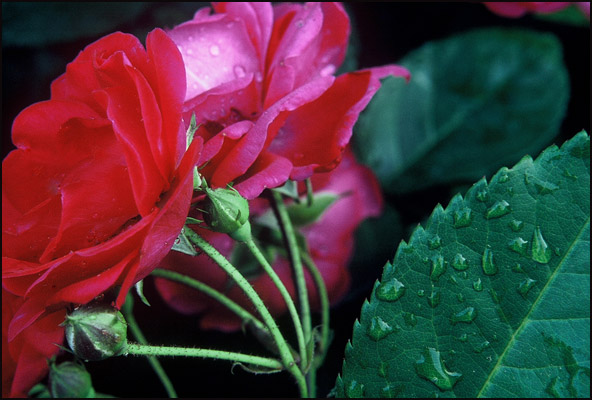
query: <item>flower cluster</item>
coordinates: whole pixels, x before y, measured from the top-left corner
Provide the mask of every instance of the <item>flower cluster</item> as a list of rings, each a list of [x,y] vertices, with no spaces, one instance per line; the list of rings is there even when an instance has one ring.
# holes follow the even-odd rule
[[[279,187],[289,179],[301,181],[311,176],[314,189],[333,194],[337,199],[318,220],[300,229],[328,287],[332,302],[344,296],[350,280],[345,266],[351,254],[354,228],[364,219],[381,213],[381,193],[372,172],[357,164],[347,147],[358,116],[381,85],[379,79],[391,75],[409,78],[409,73],[398,65],[372,68],[334,76],[344,59],[350,30],[349,18],[339,3],[281,4],[273,7],[268,3],[217,3],[210,9],[200,9],[192,19],[167,32],[157,29],[148,34],[145,48],[134,36],[115,32],[86,47],[51,86],[51,98],[24,109],[13,122],[12,139],[17,148],[4,159],[2,171],[3,395],[22,396],[48,372],[47,359],[56,354],[64,340],[63,322],[68,311],[103,295],[120,308],[130,287],[161,266],[172,267],[221,289],[227,278],[205,256],[189,257],[170,250],[188,215],[193,196],[193,172],[196,165],[211,189],[231,185],[251,203],[251,215],[262,216],[269,210],[260,195],[267,188]],[[202,327],[230,330],[238,327],[238,321],[199,295],[170,282],[159,280],[156,286],[169,304],[182,312],[205,312]],[[267,276],[254,275],[252,283],[277,316],[286,308]],[[234,242],[225,234],[193,228],[227,256],[233,252]],[[286,259],[277,255],[272,264],[293,295],[294,289]],[[193,115],[199,127],[189,146],[185,136]],[[319,303],[309,278],[312,305]]]

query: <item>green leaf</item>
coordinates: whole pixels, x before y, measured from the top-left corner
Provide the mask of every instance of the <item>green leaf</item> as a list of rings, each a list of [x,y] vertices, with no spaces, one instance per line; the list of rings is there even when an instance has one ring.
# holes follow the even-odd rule
[[[473,182],[503,166],[515,163],[525,154],[536,154],[556,136],[565,112],[569,95],[568,75],[564,64],[560,42],[552,35],[532,31],[496,28],[476,30],[439,41],[430,42],[406,56],[400,63],[409,69],[413,78],[407,85],[403,79],[388,78],[360,118],[353,136],[360,160],[375,171],[385,191],[391,193],[403,193],[439,184],[463,181]]]
[[[326,209],[330,207],[339,197],[337,195],[329,193],[319,193],[314,196],[314,200],[310,206],[304,201],[292,204],[287,207],[288,214],[294,226],[299,227],[313,223],[319,219]]]
[[[190,228],[183,227],[178,237],[175,241],[171,249],[188,255],[195,256],[198,254],[190,241],[187,237],[185,233],[185,229],[189,229]]]
[[[446,209],[437,206],[423,229],[420,225],[413,233],[408,244],[402,241],[392,264],[387,262],[380,282],[376,282],[370,300],[364,303],[359,321],[355,322],[352,341],[346,345],[342,374],[337,381],[337,396],[394,397],[453,397],[590,397],[590,138],[584,131],[560,147],[550,146],[534,161],[527,155],[513,169],[501,168],[488,184],[484,178],[472,186],[464,197],[456,195]]]
[[[148,300],[144,294],[143,289],[144,284],[144,280],[139,280],[135,285],[136,292],[141,301],[146,305],[150,307],[151,306]]]
[[[533,14],[536,18],[547,21],[589,28],[590,24],[590,20],[586,16],[576,5],[572,4],[572,5],[562,10],[553,13],[545,14]]]

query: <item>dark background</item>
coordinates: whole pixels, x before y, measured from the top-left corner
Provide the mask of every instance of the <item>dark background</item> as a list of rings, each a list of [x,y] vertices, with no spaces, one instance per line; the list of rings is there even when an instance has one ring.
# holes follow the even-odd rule
[[[10,127],[15,116],[28,105],[49,98],[51,81],[63,73],[66,65],[88,44],[109,33],[118,30],[135,34],[143,41],[147,33],[155,27],[170,28],[190,18],[202,3],[12,3],[2,2],[2,158],[13,148],[10,139]],[[567,114],[555,143],[559,145],[582,129],[590,130],[590,45],[589,28],[558,23],[528,15],[518,19],[502,18],[488,11],[483,5],[474,3],[364,3],[347,4],[358,43],[358,66],[362,68],[395,63],[407,53],[428,41],[443,38],[478,27],[499,26],[523,27],[554,33],[563,44],[565,61],[570,76],[571,94]],[[363,301],[370,293],[373,282],[379,278],[385,261],[392,257],[400,240],[408,237],[409,231],[425,218],[438,203],[447,204],[457,188],[437,187],[428,190],[386,199],[393,217],[384,229],[384,236],[370,256],[359,245],[351,268],[355,284],[347,298],[332,309],[331,326],[335,334],[326,362],[318,373],[318,395],[323,398],[330,391],[341,368],[344,347],[351,335],[353,323],[359,313]],[[298,397],[297,390],[289,374],[253,375],[224,361],[174,358],[161,360],[180,397]],[[148,278],[144,291],[153,306],[149,308],[136,301],[136,316],[150,343],[232,350],[255,354],[264,354],[264,350],[250,335],[241,333],[227,334],[199,331],[196,317],[183,316],[167,308],[160,300]],[[87,364],[97,391],[121,397],[163,397],[167,394],[144,358],[126,357]],[[279,321],[285,332],[291,331],[291,321],[285,317]]]

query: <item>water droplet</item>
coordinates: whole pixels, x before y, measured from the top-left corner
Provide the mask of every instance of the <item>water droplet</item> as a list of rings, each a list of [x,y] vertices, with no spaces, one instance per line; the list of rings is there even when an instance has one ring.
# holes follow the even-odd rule
[[[511,212],[510,204],[505,200],[500,200],[502,201],[497,201],[494,205],[489,208],[486,213],[486,218],[489,219],[498,218],[507,214]]]
[[[476,353],[480,353],[490,346],[490,342],[486,340],[485,341],[475,346],[474,351]]]
[[[242,78],[246,75],[246,71],[244,67],[240,65],[236,65],[233,69],[234,73],[237,78]]]
[[[546,387],[545,392],[555,398],[562,398],[565,396],[562,396],[559,390],[558,385],[559,376],[555,376],[549,383]]]
[[[555,255],[560,256],[561,256],[561,249],[559,247],[555,247],[554,251]]]
[[[456,285],[458,284],[458,282],[455,276],[451,275],[448,278],[449,282]]]
[[[453,216],[454,222],[454,227],[457,228],[465,227],[470,226],[470,225],[472,221],[472,210],[469,208],[465,208],[455,211]]]
[[[435,236],[428,240],[428,247],[433,250],[434,250],[440,247],[442,243],[441,242],[441,237],[440,239],[439,235],[435,235]]]
[[[209,50],[211,55],[214,56],[218,56],[220,53],[220,49],[218,45],[212,45]]]
[[[517,253],[522,255],[526,255],[528,241],[526,241],[520,237],[517,237],[509,242],[508,245],[510,249]]]
[[[578,179],[579,178],[575,175],[571,173],[572,172],[567,169],[564,169],[563,174],[566,177],[574,181]]]
[[[526,278],[526,279],[522,281],[519,285],[517,289],[518,293],[526,300],[527,294],[532,287],[533,287],[536,282],[537,281],[530,278]]]
[[[363,384],[359,383],[355,380],[353,380],[345,387],[346,397],[351,398],[363,398],[365,389]]]
[[[473,282],[473,288],[474,290],[479,292],[483,290],[482,282],[480,278],[477,279],[477,280]]]
[[[549,194],[559,189],[559,187],[553,183],[542,180],[537,177],[526,174],[525,177],[525,181],[528,185],[528,183],[532,183],[537,191],[538,195],[544,195]]]
[[[478,201],[482,202],[486,202],[489,198],[489,193],[487,189],[486,188],[482,190],[481,190],[476,193],[476,197]]]
[[[421,356],[415,363],[415,370],[419,376],[431,382],[439,388],[439,389],[444,391],[451,390],[462,374],[448,371],[440,357],[440,352],[433,348],[426,348]]]
[[[463,294],[459,292],[458,294],[457,292],[457,300],[461,303],[465,301],[465,298]]]
[[[417,291],[417,295],[420,297],[426,296],[425,295],[425,290],[421,289]]]
[[[376,295],[378,299],[391,302],[397,300],[405,294],[406,289],[403,283],[394,278],[386,282],[381,283],[376,290]]]
[[[469,323],[471,323],[477,316],[477,310],[473,307],[468,307],[456,313],[451,316],[451,323],[454,325],[460,322]]]
[[[391,326],[381,318],[375,315],[372,319],[368,328],[367,333],[370,338],[375,341],[378,341],[384,338],[390,334],[394,331],[393,327]]]
[[[335,65],[331,64],[328,64],[320,70],[319,74],[324,77],[333,75],[335,73],[336,69]]]
[[[540,228],[537,226],[534,231],[533,235],[532,244],[532,259],[537,262],[543,264],[548,263],[551,257],[551,250],[543,237]]]
[[[385,386],[380,390],[380,397],[383,398],[388,398],[392,399],[397,397],[399,393],[401,393],[405,386],[401,385],[389,384]]]
[[[468,275],[467,271],[462,271],[460,274],[461,278],[464,279],[468,279]]]
[[[440,303],[440,292],[433,290],[427,298],[428,304],[433,308],[437,307]]]
[[[410,326],[416,326],[418,321],[417,322],[417,318],[413,313],[407,312],[403,312],[403,318],[406,324]]]
[[[512,230],[512,231],[517,232],[518,232],[522,229],[524,225],[523,221],[522,221],[514,219],[513,220],[508,223],[508,224]]]
[[[298,28],[302,28],[304,26],[304,22],[302,20],[298,20],[296,23],[296,27]]]
[[[455,255],[455,256],[452,263],[453,268],[460,271],[466,270],[468,267],[468,263],[466,259],[463,255],[459,253]]]
[[[433,281],[437,281],[442,274],[446,271],[446,263],[444,259],[441,255],[438,255],[431,258],[431,268],[430,279]]]
[[[460,335],[457,339],[462,342],[467,342],[468,340],[468,335],[465,333],[464,333]]]
[[[504,183],[508,181],[509,180],[508,169],[507,167],[504,167],[500,170],[499,175],[499,181],[500,183]]]
[[[187,49],[186,53],[187,55],[191,55],[193,54],[193,50],[191,49]]]
[[[255,77],[255,81],[259,83],[262,82],[263,78],[263,76],[261,72],[256,72]]]
[[[522,267],[520,263],[515,263],[513,267],[512,265],[512,271],[518,273],[523,273],[525,272]]]
[[[388,367],[389,367],[388,363],[384,362],[381,362],[378,369],[378,375],[384,378],[386,378],[388,374]]]
[[[499,304],[500,302],[500,298],[498,294],[495,290],[491,289],[488,290],[488,291],[492,299],[495,304]]]
[[[493,275],[497,273],[497,267],[494,262],[492,250],[488,247],[485,248],[482,258],[482,266],[483,272],[487,275]]]

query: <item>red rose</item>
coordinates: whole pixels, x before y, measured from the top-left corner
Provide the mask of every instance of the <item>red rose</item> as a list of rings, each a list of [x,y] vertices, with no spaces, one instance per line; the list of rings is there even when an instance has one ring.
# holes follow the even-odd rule
[[[350,284],[350,276],[346,266],[352,255],[355,228],[366,218],[379,215],[382,208],[382,199],[379,185],[373,173],[367,168],[357,163],[350,150],[346,150],[343,160],[339,166],[330,173],[312,175],[312,180],[315,193],[329,193],[341,196],[325,212],[318,221],[304,227],[300,231],[306,238],[311,255],[321,274],[327,287],[330,302],[334,304],[344,296]],[[163,279],[156,278],[156,287],[167,303],[181,313],[202,313],[200,324],[203,329],[217,329],[229,331],[240,329],[241,321],[227,309],[203,294],[180,284]],[[193,257],[172,250],[162,262],[162,266],[201,281],[224,293],[247,309],[251,308],[250,303],[235,285],[229,285],[229,279],[224,271],[205,255]],[[286,306],[282,299],[278,290],[266,274],[260,274],[251,277],[250,282],[269,308],[272,315],[280,315],[286,311]],[[240,244],[236,244],[229,236],[197,228],[193,228],[231,261],[238,253]],[[281,257],[276,257],[272,266],[286,286],[292,297],[296,294],[289,261]],[[306,270],[306,282],[313,309],[319,309],[319,300],[314,283]],[[262,214],[269,209],[262,199],[251,200],[251,213]],[[246,265],[235,263],[238,268],[248,275],[244,269]]]
[[[86,47],[67,68],[66,73],[54,81],[51,88],[51,100],[33,104],[18,115],[13,124],[12,139],[17,148],[6,157],[2,166],[2,284],[11,299],[10,313],[3,307],[3,348],[8,343],[11,361],[16,364],[11,394],[22,397],[47,369],[45,358],[59,350],[53,343],[61,343],[63,334],[57,324],[63,320],[66,306],[72,303],[86,303],[110,288],[120,287],[115,305],[121,306],[130,287],[150,273],[170,249],[187,216],[192,190],[192,168],[201,149],[201,139],[195,140],[185,155],[185,128],[181,122],[186,85],[183,61],[175,45],[161,29],[148,34],[146,51],[136,37],[120,33],[111,34]],[[4,373],[5,355],[3,350],[3,380],[6,385]],[[38,339],[51,336],[51,341]]]
[[[409,77],[408,70],[397,66],[388,66],[363,70],[335,77],[334,73],[344,59],[350,30],[349,18],[340,3],[283,4],[273,7],[268,3],[230,3],[214,3],[215,14],[211,15],[209,9],[200,9],[192,20],[179,25],[168,33],[180,50],[185,63],[187,78],[187,90],[184,107],[185,122],[195,112],[200,128],[196,134],[204,138],[204,160],[210,160],[201,171],[212,187],[223,187],[230,182],[248,200],[257,197],[265,187],[278,187],[288,179],[302,180],[317,172],[330,171],[340,162],[343,150],[350,140],[352,128],[360,113],[380,86],[379,78],[389,75]]]

